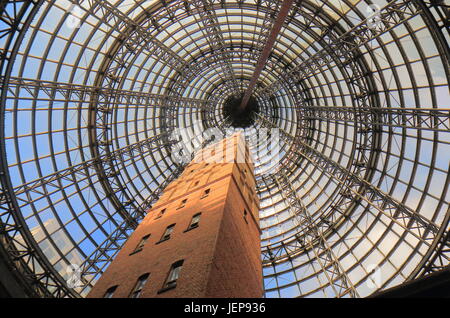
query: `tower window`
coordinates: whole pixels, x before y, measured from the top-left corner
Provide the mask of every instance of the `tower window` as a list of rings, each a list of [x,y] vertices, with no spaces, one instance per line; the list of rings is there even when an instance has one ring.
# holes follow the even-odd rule
[[[104,298],[112,298],[118,286],[119,285],[114,285],[116,286],[113,286],[109,288],[108,289],[105,293],[104,296]]]
[[[184,207],[185,207],[187,200],[188,199],[183,199],[180,204],[178,208],[176,209],[180,209]]]
[[[148,279],[149,275],[149,273],[146,273],[138,278],[138,280],[130,295],[130,298],[139,298],[142,292],[142,290],[146,283]]]
[[[140,241],[138,245],[137,245],[135,249],[132,253],[132,254],[137,253],[141,251],[142,251],[143,248],[150,236],[150,234],[149,234],[145,236],[140,240]]]
[[[195,228],[198,227],[201,215],[201,213],[196,213],[198,214],[195,214],[192,218],[189,226],[187,230],[190,230]]]
[[[165,241],[169,239],[170,239],[171,233],[172,233],[175,226],[175,224],[171,224],[173,225],[168,226],[165,231],[163,235],[160,240],[160,242]]]
[[[166,210],[166,208],[165,208],[160,211],[155,219],[159,219],[160,218],[165,214]]]
[[[201,198],[202,199],[208,196],[210,192],[210,189],[206,189],[206,191],[205,189],[202,195]]]
[[[161,292],[170,289],[175,288],[177,284],[177,281],[179,277],[183,264],[184,260],[180,260],[172,264],[171,268],[165,283],[164,284],[163,289],[159,291]]]

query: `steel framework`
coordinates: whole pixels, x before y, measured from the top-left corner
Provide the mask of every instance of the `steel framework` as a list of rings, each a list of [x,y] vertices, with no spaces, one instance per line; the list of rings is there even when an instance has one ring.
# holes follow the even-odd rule
[[[177,161],[176,131],[181,129],[196,143],[198,127],[226,132],[236,131],[222,111],[227,97],[246,94],[256,97],[259,107],[256,122],[243,130],[255,156],[257,189],[261,204],[262,258],[266,297],[362,297],[450,265],[450,161],[449,30],[450,7],[443,1],[398,0],[384,1],[348,0],[326,1],[203,0],[193,1],[84,0],[74,1],[34,0],[30,1],[0,1],[0,57],[1,105],[0,144],[0,253],[28,295],[35,297],[84,297],[167,185],[181,173],[185,163]],[[279,153],[275,154],[266,149],[270,141],[256,138],[262,128],[279,129]],[[66,268],[72,264],[79,265],[81,285],[69,288]],[[374,268],[383,275],[374,285]],[[213,140],[207,139],[196,144],[201,148]]]

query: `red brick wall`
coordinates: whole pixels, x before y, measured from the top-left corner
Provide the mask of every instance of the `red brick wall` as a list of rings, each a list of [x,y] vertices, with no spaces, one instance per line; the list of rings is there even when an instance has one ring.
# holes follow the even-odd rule
[[[251,216],[249,208],[241,198],[242,194],[234,180],[230,185],[227,195],[225,207],[214,256],[213,266],[209,275],[207,289],[205,297],[216,297],[233,298],[231,297],[255,298],[262,297],[263,293],[262,272],[262,267],[260,257],[260,232],[255,219]],[[247,209],[248,215],[244,218],[244,209]]]
[[[140,276],[146,273],[151,273],[140,297],[262,297],[262,272],[260,258],[260,242],[258,222],[258,204],[254,188],[253,168],[251,164],[235,164],[227,163],[217,164],[191,163],[180,178],[169,185],[160,199],[124,245],[122,249],[93,288],[88,297],[102,297],[108,288],[119,285],[113,297],[128,297]],[[184,262],[176,288],[158,294],[164,283],[172,264],[182,258]],[[157,244],[168,225],[176,224],[169,240]],[[194,214],[202,212],[198,228],[186,231]],[[147,234],[151,234],[142,251],[131,255],[142,238]],[[180,203],[184,198],[188,198],[185,208],[177,209]],[[211,189],[208,197],[199,199],[207,188]],[[154,219],[164,207],[167,212],[160,218]],[[244,207],[249,213],[245,221],[243,214]],[[243,169],[251,172],[245,179]]]

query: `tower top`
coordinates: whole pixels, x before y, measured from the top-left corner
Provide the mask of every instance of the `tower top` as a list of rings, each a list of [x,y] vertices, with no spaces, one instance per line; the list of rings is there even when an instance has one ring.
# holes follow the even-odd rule
[[[249,147],[248,146],[242,132],[237,132],[232,135],[202,149],[197,152],[194,157],[192,163],[216,163],[220,164],[225,163],[248,163],[253,169],[254,164]]]

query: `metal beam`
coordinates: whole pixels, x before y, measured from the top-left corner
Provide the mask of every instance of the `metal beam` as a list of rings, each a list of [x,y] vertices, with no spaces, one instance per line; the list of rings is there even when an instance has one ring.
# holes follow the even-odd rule
[[[434,272],[439,271],[449,266],[450,262],[450,228],[446,228],[443,234],[437,244],[435,250],[433,250],[433,255],[429,258],[424,266],[420,268],[420,272],[417,273],[416,277],[422,277]],[[447,216],[450,215],[450,207],[447,211]]]
[[[100,162],[115,160],[122,162],[129,158],[133,158],[139,155],[143,156],[154,152],[158,149],[166,145],[161,135],[153,137],[122,148],[96,159],[92,159],[67,168],[38,179],[15,188],[14,196],[25,204],[38,199],[38,196],[46,196],[59,191],[64,191],[65,186],[82,182],[84,180],[88,181],[92,178],[98,177],[98,172],[97,168]],[[127,236],[125,231],[131,231],[136,228],[139,222],[145,215],[147,210],[151,205],[158,198],[168,181],[165,181],[152,193],[146,201],[140,204],[130,197],[122,198],[124,203],[123,208],[125,213],[122,213],[123,221],[113,233],[109,239],[114,241],[105,242],[99,246],[98,251],[99,262],[114,249],[120,249],[121,245],[120,239]],[[111,180],[111,186],[113,190],[123,185],[117,185]],[[183,169],[181,166],[177,166],[173,173],[177,175],[178,171]],[[105,169],[105,174],[112,178],[111,172]]]
[[[292,145],[290,151],[293,162],[298,162],[303,158],[307,160],[322,170],[345,188],[342,194],[355,201],[362,200],[368,204],[368,208],[375,209],[378,213],[382,213],[395,223],[415,237],[421,242],[430,247],[433,241],[439,238],[439,227],[432,221],[409,208],[369,182],[358,175],[350,171],[311,146],[296,138],[284,130],[277,127],[272,123],[258,114],[262,127],[277,128],[280,130],[280,137]],[[292,249],[287,249],[283,246],[277,246],[278,252],[277,260],[281,260],[296,254],[301,251],[299,245],[292,240],[287,243],[293,243]],[[339,206],[335,206],[334,209],[339,209]]]
[[[149,30],[156,29],[148,18],[144,24],[130,18],[127,14],[123,12],[115,5],[103,0],[77,0],[77,4],[91,15],[95,17],[107,25],[122,33],[119,41],[124,51],[138,52],[139,48],[143,48],[150,54],[158,58],[158,60],[170,66],[174,69],[178,70],[187,63],[163,43],[156,38]]]
[[[348,122],[350,121],[367,126],[375,126],[380,125],[388,127],[395,127],[445,132],[450,131],[450,109],[446,108],[404,108],[370,107],[358,108],[342,106],[308,106],[300,108],[300,112],[304,112],[304,119],[308,120],[312,120],[342,122]]]
[[[282,172],[273,176],[275,182],[279,188],[282,196],[288,206],[292,209],[299,220],[299,223],[304,225],[307,229],[306,235],[296,238],[304,248],[312,249],[316,259],[320,266],[334,292],[336,297],[341,297],[348,294],[352,297],[359,297],[358,293],[348,277],[344,269],[335,255],[322,231],[314,220],[299,196],[297,191],[293,186],[286,174]]]
[[[353,182],[353,187],[349,189],[355,197],[361,196],[366,199],[369,203],[377,203],[379,211],[387,214],[394,220],[399,220],[402,227],[406,229],[417,229],[424,237],[428,232],[437,233],[439,228],[434,222],[421,215],[415,211],[409,208],[369,182],[360,176],[353,173],[345,168],[316,149],[291,135],[280,128],[281,136],[290,141],[293,145],[291,150],[305,158],[332,176],[337,177],[340,175],[344,175]],[[365,190],[364,194],[354,189],[358,187]]]
[[[0,242],[2,251],[10,256],[9,265],[18,275],[29,292],[31,297],[75,297],[75,293],[68,289],[63,279],[45,256],[31,234],[20,210],[12,188],[6,159],[5,136],[4,120],[0,120]],[[0,19],[5,23],[1,33],[5,43],[0,51],[0,66],[1,88],[0,92],[1,118],[4,117],[6,94],[6,89],[13,65],[10,61],[14,61],[25,34],[43,1],[3,1]]]
[[[265,13],[262,19],[260,26],[261,29],[257,35],[257,39],[252,43],[250,55],[251,53],[253,56],[253,61],[258,61],[259,57],[262,53],[270,35],[272,30],[281,6],[283,0],[258,0],[256,6],[256,10],[260,13],[260,8],[264,8]]]
[[[86,178],[96,175],[102,185],[106,197],[110,199],[118,212],[130,223],[135,223],[135,214],[143,215],[144,211],[137,206],[119,178],[117,170],[118,162],[123,162],[124,156],[132,157],[137,150],[142,155],[169,145],[167,141],[162,139],[162,135],[145,140],[114,151],[110,152],[109,145],[100,139],[94,147],[102,145],[105,151],[99,153],[97,159],[93,159],[59,171],[33,182],[22,185],[22,189],[28,189],[25,194],[19,189],[15,189],[18,199],[25,202],[31,199],[30,191],[43,195],[48,192],[45,187],[41,189],[43,185],[48,184],[60,190],[59,180],[69,180],[74,183],[79,181],[80,176]],[[43,93],[53,102],[57,102],[60,98],[62,102],[71,102],[90,103],[99,114],[112,114],[118,106],[130,107],[132,104],[136,107],[151,107],[155,108],[172,107],[192,107],[203,109],[207,108],[207,102],[202,100],[153,94],[133,91],[107,88],[93,87],[82,85],[27,79],[11,78],[8,87],[8,98],[21,99],[23,95],[22,90],[27,92],[26,96],[35,100],[42,99]],[[96,126],[100,129],[107,128],[107,126],[102,126],[102,122],[96,122]],[[112,95],[115,103],[110,103]],[[25,195],[22,199],[21,195]]]
[[[15,78],[11,78],[8,82],[6,93],[6,98],[24,99],[31,98],[34,100],[38,99],[42,99],[42,94],[44,94],[52,101],[61,101],[87,103],[91,103],[96,104],[96,109],[100,112],[111,112],[122,104],[128,108],[131,106],[149,108],[147,107],[156,108],[168,107],[167,102],[171,102],[172,99],[176,102],[178,107],[185,107],[203,109],[207,109],[208,101],[197,99],[180,97],[176,97],[171,98],[168,96],[128,90],[114,89],[106,87],[99,87],[68,83],[45,81],[33,79]],[[114,96],[114,105],[102,103],[108,101],[110,96]],[[20,90],[24,90],[28,93],[30,97],[22,97]]]
[[[242,112],[246,107],[255,87],[261,73],[265,66],[267,60],[271,52],[280,31],[283,25],[294,2],[294,0],[284,0],[279,11],[269,36],[268,37],[264,47],[258,59],[254,73],[252,77],[239,107],[239,110]]]
[[[326,46],[305,60],[300,62],[294,67],[279,76],[277,80],[261,90],[260,94],[266,95],[270,96],[280,89],[284,82],[289,81],[296,83],[306,78],[325,67],[330,68],[334,61],[340,60],[340,63],[346,64],[353,63],[349,56],[356,54],[360,47],[375,39],[384,33],[409,20],[418,15],[421,11],[418,7],[409,0],[396,0],[388,2],[385,6],[380,8],[380,23],[375,26],[370,25],[370,17],[364,20],[342,35],[338,38],[330,37],[331,29],[327,33],[323,34],[323,40],[326,44]]]
[[[119,7],[106,1],[96,0],[81,0],[76,3],[90,14],[120,33],[100,67],[93,85],[115,89],[122,87],[125,72],[129,69],[137,55],[142,52],[152,56],[166,65],[173,71],[180,71],[187,62],[163,43],[157,39],[156,32],[151,32],[158,29],[154,24],[148,12],[144,12],[135,19],[129,17],[129,15],[121,11]],[[109,127],[112,110],[120,101],[120,97],[115,95],[107,95],[102,98],[94,98],[90,100],[88,119],[89,144],[92,158],[107,156],[110,151],[111,139]],[[112,158],[94,163],[100,183],[109,200],[112,204],[115,210],[119,211],[123,218],[132,220],[133,216],[127,215],[130,204],[133,208],[130,212],[142,213],[134,203],[129,203],[132,197],[127,188],[120,179],[117,167],[117,162]],[[160,109],[171,108],[179,102],[166,97],[160,105],[169,105]]]
[[[223,71],[223,76],[227,79],[231,80],[231,84],[227,80],[224,84],[230,87],[236,97],[240,95],[240,86],[236,78],[233,68],[231,64],[232,60],[232,56],[229,52],[225,45],[225,43],[215,11],[212,4],[209,0],[194,0],[188,2],[193,5],[200,16],[202,24],[205,27],[206,37],[210,45],[211,49],[216,51],[219,59],[218,60]]]
[[[192,107],[203,109],[207,107],[206,101],[181,97],[171,98],[167,96],[140,92],[82,85],[29,79],[11,78],[8,83],[7,98],[22,99],[24,95],[35,100],[41,99],[44,94],[51,101],[90,103],[99,114],[112,114],[116,108],[120,106],[129,107],[133,105],[137,107],[146,107],[161,108],[170,106],[183,107]],[[54,186],[60,188],[56,181],[61,178],[69,179],[73,182],[77,182],[76,174],[86,177],[96,174],[103,186],[105,194],[127,222],[133,223],[135,214],[141,214],[145,213],[138,208],[134,202],[129,203],[132,199],[118,177],[117,168],[117,160],[123,160],[124,155],[132,156],[136,149],[144,154],[156,149],[156,143],[160,148],[168,146],[167,141],[161,140],[161,136],[154,137],[111,152],[108,145],[100,139],[96,142],[107,150],[98,154],[97,159],[93,159],[54,173],[33,183],[34,187],[29,183],[21,186],[28,190],[41,191],[36,189],[48,182]],[[96,126],[101,129],[108,127],[102,126],[102,122],[96,122]],[[19,189],[15,189],[19,200],[22,193]],[[29,192],[23,200],[30,200]],[[114,103],[110,103],[113,96]],[[41,189],[44,194],[46,189]],[[26,90],[26,94],[21,93]]]
[[[18,186],[14,188],[14,194],[18,196],[32,192],[39,195],[45,195],[50,194],[46,187],[61,189],[62,185],[59,183],[64,180],[73,183],[79,182],[78,176],[85,178],[97,174],[96,165],[103,162],[111,160],[118,160],[125,161],[127,157],[133,158],[137,155],[144,155],[154,151],[165,146],[163,139],[163,134],[162,134],[135,143],[124,147],[99,157],[85,161],[55,172],[45,176]],[[25,203],[30,201],[23,199]],[[143,215],[143,211],[137,214]]]

